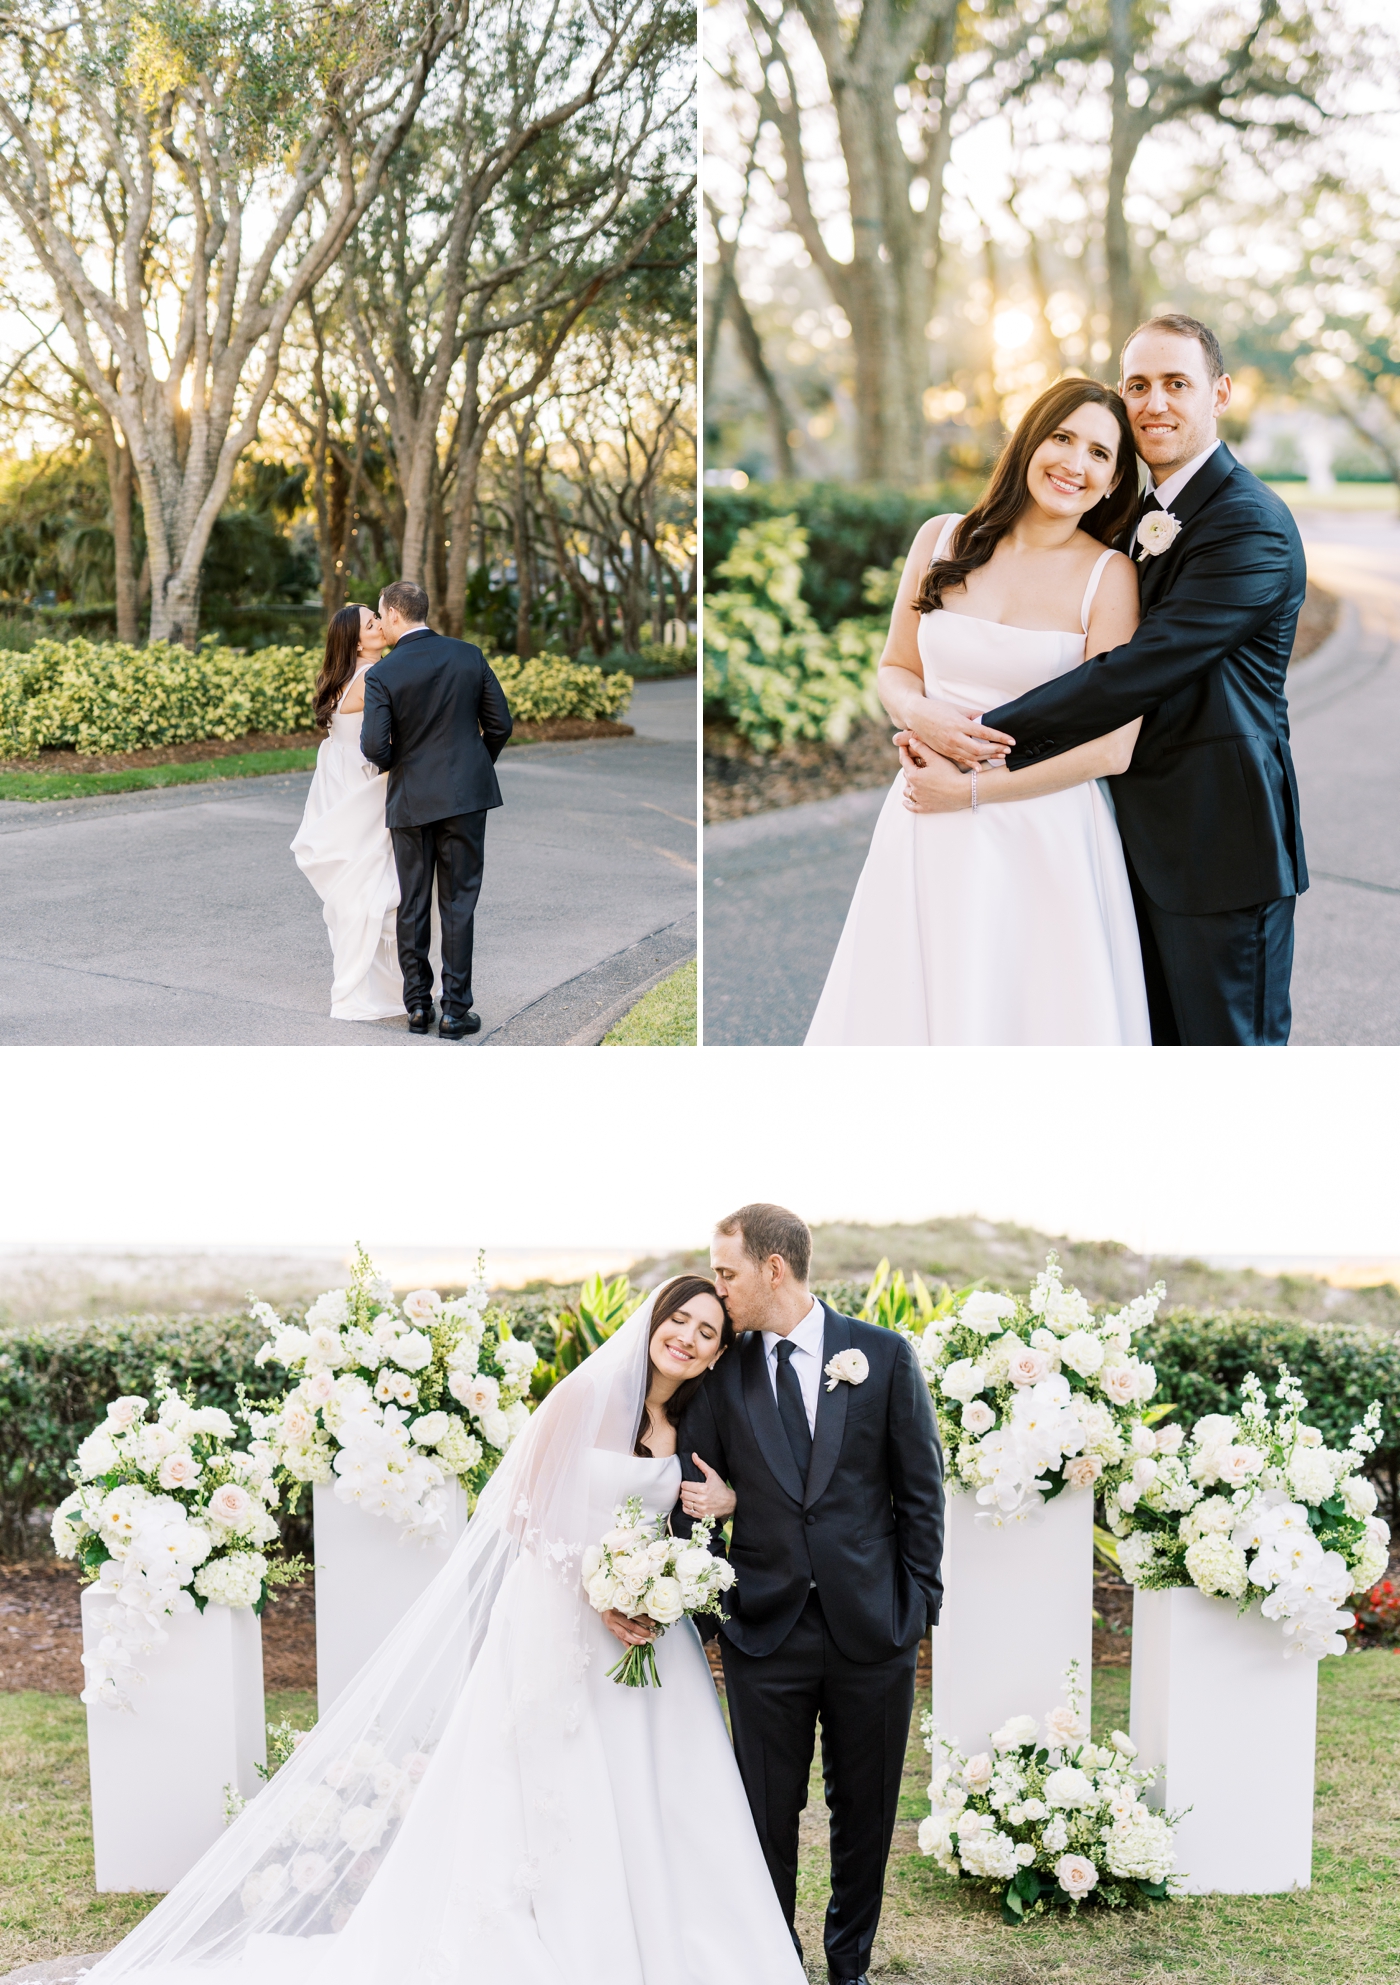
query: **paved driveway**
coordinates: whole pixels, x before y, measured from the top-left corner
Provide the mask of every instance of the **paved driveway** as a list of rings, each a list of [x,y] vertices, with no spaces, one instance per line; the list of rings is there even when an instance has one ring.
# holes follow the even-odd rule
[[[410,1037],[404,1023],[342,1023],[329,1020],[330,957],[319,901],[288,853],[311,779],[307,772],[79,801],[0,804],[0,1042],[10,1045],[391,1045],[443,1051],[435,1035]],[[484,1025],[477,1044],[580,1043],[592,1039],[649,984],[695,951],[695,682],[641,683],[629,715],[639,734],[632,739],[509,748],[498,766],[505,802],[489,821],[485,878],[477,921],[475,994]]]
[[[1292,728],[1312,886],[1298,905],[1293,1042],[1298,1045],[1400,1044],[1400,633],[1400,524],[1388,513],[1313,513],[1298,517],[1312,575],[1348,603],[1339,635],[1290,674]],[[705,832],[705,1037],[708,1044],[800,1044],[816,1005],[883,798],[880,792],[852,794],[710,827]]]

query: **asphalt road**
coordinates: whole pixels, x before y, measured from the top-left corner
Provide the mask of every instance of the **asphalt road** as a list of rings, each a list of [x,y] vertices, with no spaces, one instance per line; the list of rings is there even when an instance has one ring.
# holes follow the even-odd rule
[[[0,804],[0,1043],[7,1045],[366,1045],[447,1051],[436,1036],[409,1036],[405,1022],[349,1023],[329,1019],[330,953],[319,900],[289,855],[312,775],[308,772],[74,801]],[[485,877],[476,925],[475,1001],[484,1029],[471,1045],[578,1044],[593,1041],[651,984],[694,952],[696,919],[696,686],[683,681],[640,684],[628,717],[638,734],[629,739],[509,748],[497,766],[505,802],[488,823]]]
[[[1391,513],[1315,513],[1298,517],[1312,575],[1348,603],[1337,635],[1291,673],[1289,694],[1305,841],[1313,885],[1298,904],[1293,1000],[1295,1045],[1391,1045],[1400,1043],[1400,705],[1400,525]],[[816,1005],[884,794],[864,791],[713,826],[705,831],[705,1038],[708,1045],[799,1045]]]

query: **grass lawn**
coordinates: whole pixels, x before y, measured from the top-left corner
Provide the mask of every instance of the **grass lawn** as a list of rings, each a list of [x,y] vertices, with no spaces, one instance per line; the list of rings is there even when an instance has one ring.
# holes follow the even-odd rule
[[[908,1980],[921,1985],[1163,1985],[1396,1985],[1400,1963],[1400,1656],[1378,1650],[1321,1663],[1315,1848],[1311,1891],[1272,1897],[1207,1897],[1127,1910],[1031,1920],[1023,1929],[1002,1925],[998,1899],[944,1874],[917,1852],[915,1835],[927,1807],[928,1760],[916,1727],[927,1701],[918,1703],[871,1981]],[[93,1893],[83,1709],[75,1699],[29,1692],[0,1697],[0,1971],[51,1956],[106,1948],[145,1913],[156,1898]],[[798,1918],[812,1980],[825,1980],[820,1926],[827,1896],[826,1816],[816,1773],[805,1821]],[[1097,1669],[1094,1678],[1094,1735],[1128,1723],[1128,1669]],[[267,1697],[268,1720],[310,1724],[315,1700],[308,1693],[274,1692]]]
[[[216,779],[256,776],[309,769],[315,765],[316,747],[236,754],[205,760],[93,773],[37,773],[15,772],[0,774],[0,800],[43,801],[161,788]]]
[[[697,1042],[697,961],[691,960],[645,995],[605,1037],[602,1045],[621,1046],[694,1046]]]
[[[927,1700],[917,1707],[872,1979],[906,1979],[924,1985],[1103,1985],[1190,1980],[1195,1985],[1395,1985],[1400,1967],[1400,1656],[1379,1650],[1321,1662],[1313,1887],[1309,1891],[1271,1897],[1200,1897],[1119,1912],[1086,1911],[1078,1918],[1036,1918],[1020,1929],[1002,1925],[998,1896],[946,1875],[916,1850],[917,1824],[926,1815],[929,1762],[917,1728]],[[805,1837],[798,1923],[812,1979],[825,1979],[820,1936],[828,1864],[820,1777],[815,1775]],[[1093,1735],[1127,1725],[1129,1669],[1097,1668],[1093,1686]]]
[[[0,1695],[0,1937],[0,1974],[44,1958],[103,1950],[119,1940],[160,1899],[154,1896],[103,1894],[94,1892],[84,1706],[74,1697],[30,1691]],[[306,1728],[315,1718],[315,1699],[311,1693],[286,1691],[267,1694],[268,1721],[287,1719]]]

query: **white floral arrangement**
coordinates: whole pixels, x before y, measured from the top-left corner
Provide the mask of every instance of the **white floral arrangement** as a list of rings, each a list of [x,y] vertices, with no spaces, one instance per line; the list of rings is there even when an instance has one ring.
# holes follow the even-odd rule
[[[161,1373],[154,1412],[145,1396],[125,1395],[110,1402],[104,1419],[82,1442],[68,1472],[77,1485],[56,1509],[50,1531],[58,1557],[77,1560],[112,1600],[97,1649],[82,1656],[88,1679],[81,1700],[131,1710],[128,1686],[144,1680],[136,1663],[141,1652],[168,1640],[165,1622],[211,1603],[261,1612],[270,1585],[288,1582],[304,1569],[299,1559],[271,1564],[263,1548],[278,1539],[278,1491],[270,1459],[253,1444],[235,1447],[235,1421],[226,1411],[180,1396]]]
[[[1087,1901],[1120,1908],[1137,1896],[1159,1901],[1172,1893],[1177,1819],[1150,1808],[1142,1796],[1160,1772],[1137,1765],[1137,1747],[1123,1731],[1113,1731],[1106,1746],[1088,1742],[1083,1723],[1077,1661],[1065,1672],[1066,1700],[1045,1714],[1043,1733],[1032,1715],[1016,1715],[991,1735],[991,1750],[966,1757],[925,1716],[921,1727],[936,1764],[928,1790],[932,1811],[919,1827],[918,1847],[944,1870],[1002,1890],[1004,1920],[1017,1923],[1056,1907],[1077,1908]]]
[[[1378,1494],[1360,1471],[1379,1440],[1381,1409],[1374,1401],[1342,1450],[1328,1449],[1322,1431],[1303,1422],[1307,1399],[1285,1366],[1275,1389],[1280,1409],[1271,1416],[1264,1388],[1255,1373],[1245,1376],[1239,1413],[1205,1415],[1166,1455],[1143,1446],[1104,1478],[1106,1520],[1119,1541],[1118,1561],[1125,1580],[1150,1590],[1188,1587],[1237,1601],[1242,1612],[1259,1599],[1264,1617],[1282,1622],[1285,1657],[1298,1652],[1316,1658],[1345,1652],[1343,1633],[1355,1617],[1341,1608],[1350,1593],[1369,1590],[1384,1573],[1389,1555],[1389,1526],[1375,1514]]]
[[[251,1419],[277,1470],[291,1483],[334,1484],[338,1499],[404,1526],[406,1534],[424,1538],[443,1533],[453,1483],[461,1483],[472,1502],[528,1419],[530,1384],[538,1359],[532,1343],[512,1335],[504,1312],[490,1308],[481,1273],[463,1296],[445,1302],[435,1290],[416,1289],[395,1306],[390,1287],[359,1248],[350,1288],[320,1294],[299,1324],[283,1322],[267,1304],[253,1301],[250,1310],[270,1331],[254,1362],[282,1365],[296,1382],[277,1406]]]
[[[909,1337],[932,1393],[951,1484],[975,1492],[986,1526],[1027,1519],[1065,1487],[1090,1488],[1129,1452],[1129,1435],[1156,1389],[1156,1370],[1133,1353],[1133,1335],[1152,1321],[1166,1290],[1160,1283],[1112,1315],[1097,1319],[1078,1290],[1064,1288],[1053,1252],[1026,1299],[989,1291],[972,1291]]]
[[[735,1584],[735,1573],[726,1559],[710,1553],[711,1526],[697,1522],[688,1539],[677,1539],[668,1533],[669,1515],[646,1516],[640,1497],[633,1496],[615,1510],[615,1527],[582,1554],[581,1575],[589,1602],[599,1614],[615,1609],[631,1619],[646,1619],[661,1633],[682,1616],[720,1612],[722,1595]],[[630,1648],[607,1674],[623,1686],[660,1686],[653,1642]]]
[[[246,1916],[265,1916],[270,1911],[305,1931],[308,1922],[319,1915],[329,1933],[342,1931],[375,1875],[409,1807],[430,1761],[428,1752],[412,1748],[393,1759],[382,1744],[365,1739],[328,1766],[319,1782],[307,1790],[282,1836],[244,1880],[240,1898]]]

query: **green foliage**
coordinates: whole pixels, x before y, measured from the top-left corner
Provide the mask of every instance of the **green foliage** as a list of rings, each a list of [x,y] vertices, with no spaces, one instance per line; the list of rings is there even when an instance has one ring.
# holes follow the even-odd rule
[[[206,739],[235,739],[255,731],[290,733],[312,728],[312,692],[321,657],[314,649],[272,646],[250,655],[204,641],[193,651],[165,642],[144,647],[79,639],[68,643],[41,640],[25,655],[0,655],[0,756],[23,758],[45,748],[71,748],[89,754],[142,749]]]
[[[606,675],[601,670],[554,653],[543,653],[523,662],[513,654],[493,658],[490,664],[506,696],[513,717],[517,722],[534,723],[558,719],[616,720],[631,700],[634,684],[631,676],[620,672]]]
[[[583,1285],[574,1308],[561,1310],[555,1317],[555,1374],[550,1383],[574,1369],[609,1337],[644,1300],[645,1292],[631,1290],[628,1275],[622,1274],[608,1284],[596,1272]]]
[[[704,571],[713,575],[730,556],[740,532],[777,516],[792,516],[803,527],[810,554],[801,578],[801,593],[818,628],[831,632],[844,619],[859,615],[870,600],[866,579],[871,567],[886,571],[895,563],[901,565],[920,526],[935,514],[966,510],[977,492],[975,488],[934,487],[921,491],[831,482],[752,483],[744,491],[706,490],[704,509]]]
[[[862,1321],[877,1323],[883,1327],[921,1332],[933,1318],[950,1314],[962,1292],[954,1293],[944,1285],[936,1302],[919,1274],[915,1273],[911,1286],[907,1285],[902,1269],[891,1270],[888,1258],[883,1258],[878,1265],[862,1306],[856,1313]]]
[[[9,1328],[0,1332],[0,1555],[23,1555],[33,1544],[32,1517],[55,1506],[70,1490],[67,1467],[79,1443],[105,1415],[108,1402],[119,1395],[155,1396],[159,1369],[172,1368],[183,1391],[188,1383],[195,1404],[238,1413],[240,1385],[252,1401],[274,1397],[280,1389],[278,1377],[252,1363],[266,1332],[249,1317],[133,1317]]]
[[[843,621],[830,635],[821,629],[801,592],[809,536],[793,514],[743,527],[715,576],[729,582],[728,589],[707,596],[704,623],[706,704],[721,708],[737,732],[762,754],[798,738],[843,742],[860,716],[878,717],[881,710],[874,692],[874,674],[885,635],[881,622]]]

